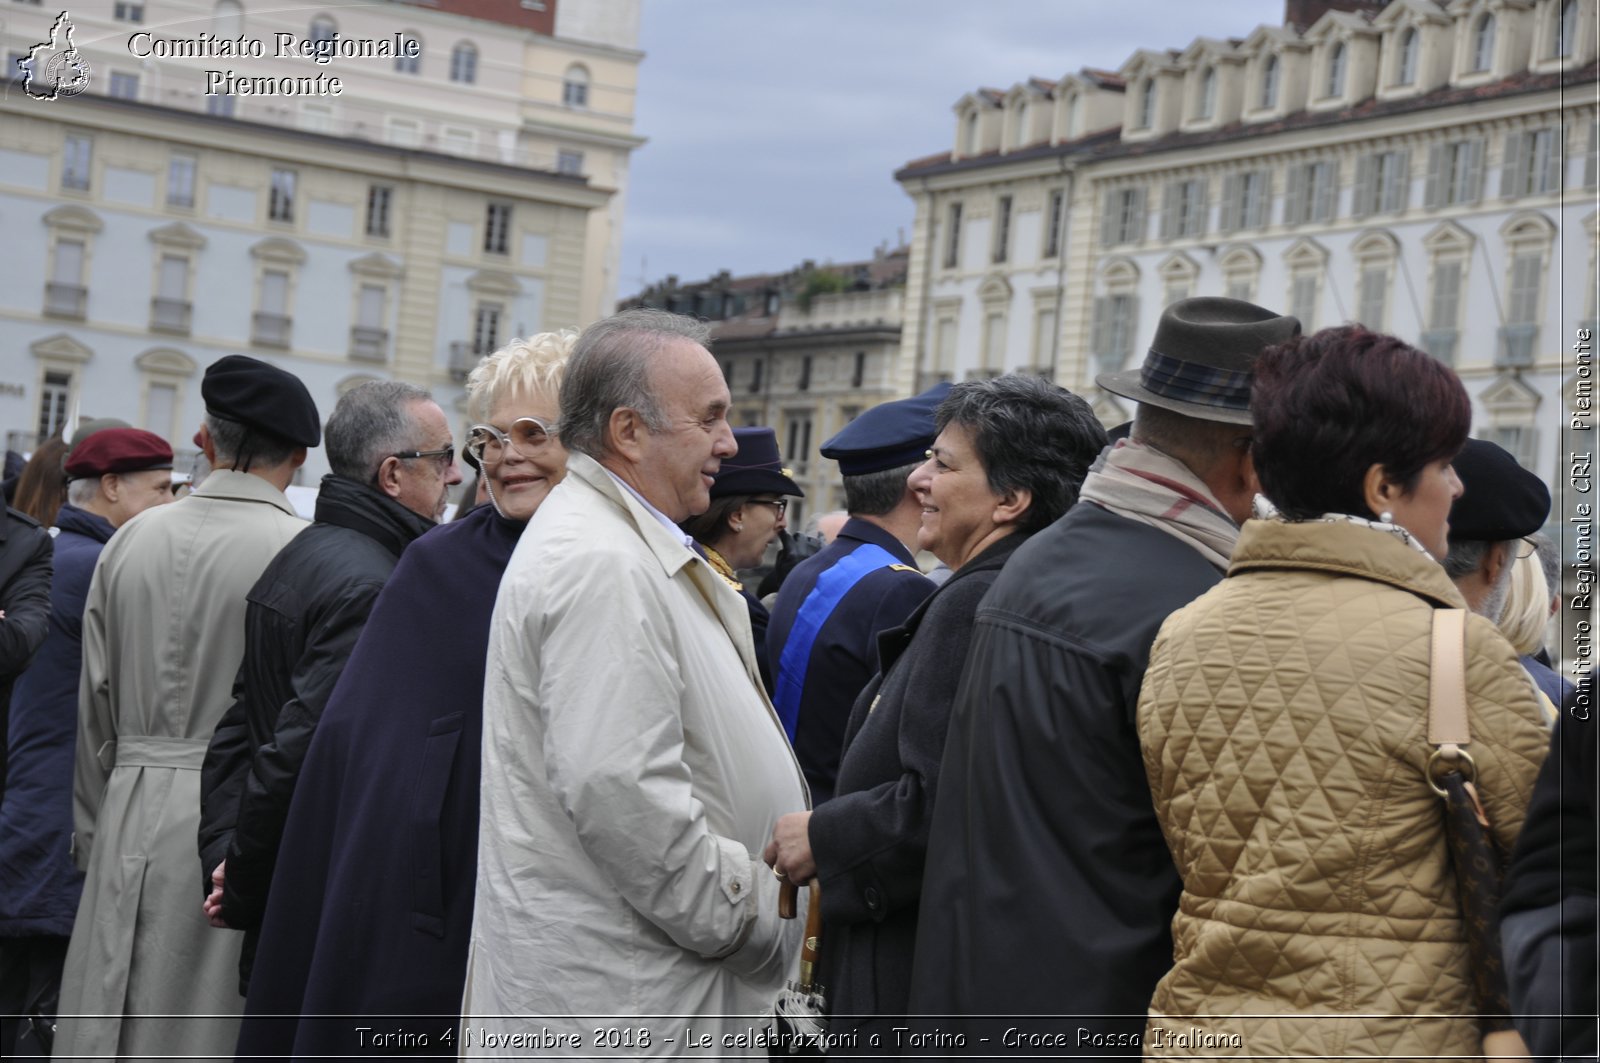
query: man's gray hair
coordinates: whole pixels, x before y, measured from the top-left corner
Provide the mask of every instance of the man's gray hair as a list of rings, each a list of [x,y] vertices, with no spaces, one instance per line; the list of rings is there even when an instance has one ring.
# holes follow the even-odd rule
[[[1498,620],[1508,594],[1519,540],[1511,540],[1503,542],[1465,539],[1459,540],[1452,539],[1443,566],[1448,576],[1455,582],[1478,570],[1491,549],[1498,545],[1504,548],[1505,560],[1498,581],[1489,590],[1476,612],[1492,621]]]
[[[237,421],[207,412],[204,421],[209,431],[217,459],[216,468],[226,468],[240,464],[247,466],[258,463],[268,466],[276,466],[288,461],[299,447],[286,439],[251,427]]]
[[[653,309],[626,310],[589,326],[579,337],[568,362],[560,396],[561,439],[568,449],[599,459],[606,452],[608,428],[613,411],[622,408],[635,410],[652,432],[667,428],[649,373],[653,359],[667,344],[684,339],[705,347],[709,343],[710,325],[683,316]]]
[[[1526,538],[1533,544],[1551,599],[1559,598],[1563,592],[1561,584],[1563,564],[1559,548],[1549,537],[1541,533],[1536,533]]]
[[[413,408],[416,404],[431,401],[431,394],[421,387],[400,381],[369,381],[350,390],[340,397],[324,428],[324,448],[331,471],[340,477],[362,483],[372,482],[384,460],[390,455],[422,445],[417,437],[419,429]]]
[[[846,511],[852,516],[884,516],[893,511],[906,495],[908,477],[922,462],[915,462],[901,467],[843,477]]]
[[[93,502],[99,496],[101,480],[100,475],[73,479],[68,483],[67,492],[67,500],[70,505],[82,508]]]

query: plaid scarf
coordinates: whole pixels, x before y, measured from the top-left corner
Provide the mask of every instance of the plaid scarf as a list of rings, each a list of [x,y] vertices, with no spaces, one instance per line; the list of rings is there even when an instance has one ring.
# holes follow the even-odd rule
[[[1144,443],[1124,439],[1104,451],[1090,471],[1080,491],[1080,498],[1096,503],[1118,515],[1160,529],[1192,547],[1217,568],[1225,571],[1240,529],[1209,490],[1187,466]]]

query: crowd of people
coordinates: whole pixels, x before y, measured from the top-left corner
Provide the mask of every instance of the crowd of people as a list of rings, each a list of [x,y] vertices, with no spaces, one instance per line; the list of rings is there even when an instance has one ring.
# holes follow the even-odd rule
[[[820,448],[840,469],[847,508],[825,546],[800,560],[786,517],[797,486],[770,427],[729,425],[730,396],[703,322],[647,309],[507,344],[469,375],[465,440],[426,390],[373,381],[345,393],[325,420],[297,377],[256,359],[229,355],[205,370],[199,446],[210,472],[177,502],[168,442],[117,422],[92,422],[34,456],[0,525],[0,676],[8,716],[0,822],[0,1056],[172,1059],[785,1054],[773,1008],[807,955],[833,1055],[1474,1058],[1519,1036],[1543,1058],[1596,1052],[1596,762],[1592,678],[1578,688],[1554,670],[1542,642],[1561,590],[1547,488],[1497,445],[1471,438],[1471,401],[1452,369],[1397,339],[1347,325],[1303,336],[1296,320],[1235,299],[1193,298],[1165,308],[1143,364],[1096,381],[1138,405],[1132,423],[1107,431],[1081,396],[1034,376],[965,381],[865,411]],[[328,462],[309,524],[283,493],[316,446]]]

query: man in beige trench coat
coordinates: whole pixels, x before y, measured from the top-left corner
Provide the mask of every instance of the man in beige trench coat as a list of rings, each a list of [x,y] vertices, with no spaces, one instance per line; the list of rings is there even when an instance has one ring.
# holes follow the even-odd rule
[[[83,617],[83,656],[74,780],[75,857],[88,876],[65,960],[55,1059],[233,1057],[242,1002],[236,990],[241,935],[210,928],[200,905],[207,892],[196,850],[200,767],[215,724],[229,705],[244,646],[246,594],[276,552],[305,526],[283,493],[295,470],[321,438],[317,408],[299,378],[254,359],[235,354],[210,365],[201,386],[207,414],[199,438],[214,470],[196,492],[174,504],[149,510],[127,523],[101,553]]]

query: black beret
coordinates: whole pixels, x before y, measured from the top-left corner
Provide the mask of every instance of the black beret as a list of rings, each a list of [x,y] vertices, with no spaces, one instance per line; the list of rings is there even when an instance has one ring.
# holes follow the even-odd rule
[[[851,476],[877,472],[923,461],[937,434],[935,410],[951,389],[950,382],[941,382],[921,394],[906,399],[883,403],[866,410],[823,444],[820,451],[823,457],[837,460],[842,475]]]
[[[92,478],[106,474],[158,469],[172,469],[173,453],[171,447],[159,435],[140,429],[125,427],[121,428],[103,428],[93,433],[73,447],[64,464],[67,475],[74,479]]]
[[[781,460],[775,430],[770,427],[735,427],[734,434],[739,452],[733,457],[722,461],[710,492],[712,499],[736,495],[770,493],[803,497],[803,492],[790,477],[790,473]]]
[[[1503,448],[1487,440],[1470,439],[1452,464],[1463,487],[1463,493],[1453,503],[1449,517],[1449,535],[1453,540],[1508,541],[1535,534],[1544,524],[1551,510],[1551,497],[1548,489],[1538,476],[1526,470]]]
[[[316,447],[321,441],[321,425],[316,405],[302,381],[294,375],[258,359],[241,355],[228,355],[206,368],[201,387],[202,398],[207,412],[277,437],[297,446]]]

